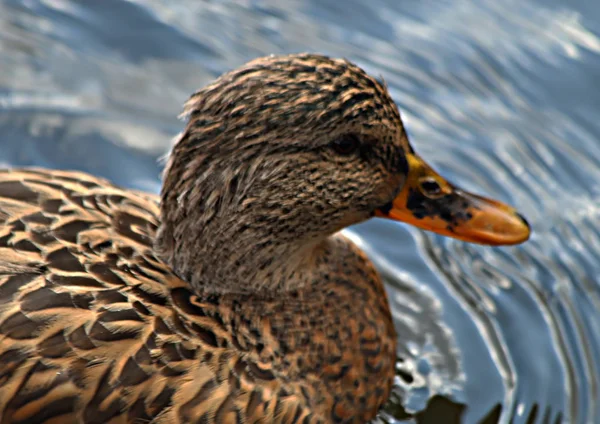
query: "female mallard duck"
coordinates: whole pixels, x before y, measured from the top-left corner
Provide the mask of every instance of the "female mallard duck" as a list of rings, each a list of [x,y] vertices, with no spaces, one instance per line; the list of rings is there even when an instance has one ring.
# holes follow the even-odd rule
[[[389,395],[394,373],[396,337],[383,285],[367,257],[337,231],[375,215],[403,221],[456,238],[488,244],[514,244],[528,239],[529,226],[511,207],[456,189],[427,166],[410,147],[398,110],[384,86],[347,61],[307,54],[257,59],[226,75],[194,94],[186,104],[187,126],[174,146],[166,169],[160,202],[154,195],[124,190],[85,173],[36,169],[14,169],[0,172],[0,423],[288,423],[365,422],[373,417]]]

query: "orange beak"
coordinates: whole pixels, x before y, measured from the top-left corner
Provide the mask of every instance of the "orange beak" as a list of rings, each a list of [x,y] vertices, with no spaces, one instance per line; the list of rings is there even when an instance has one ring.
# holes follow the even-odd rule
[[[447,236],[470,242],[491,245],[509,245],[521,243],[528,239],[531,231],[528,222],[513,208],[500,202],[467,192],[455,187],[440,176],[415,154],[408,154],[409,173],[403,189],[389,205],[376,211],[377,216],[405,222],[417,227]]]

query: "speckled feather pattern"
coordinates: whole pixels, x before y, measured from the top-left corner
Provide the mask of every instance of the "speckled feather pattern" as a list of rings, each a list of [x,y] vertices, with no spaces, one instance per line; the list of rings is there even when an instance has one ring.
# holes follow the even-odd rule
[[[161,197],[161,224],[155,249],[178,275],[195,287],[212,286],[224,291],[267,289],[277,291],[310,281],[314,274],[299,275],[298,269],[311,269],[311,264],[299,264],[307,258],[306,248],[345,227],[369,219],[377,208],[388,203],[401,187],[407,172],[405,153],[411,150],[398,110],[388,93],[386,87],[349,62],[316,55],[303,54],[260,58],[226,74],[193,95],[186,104],[184,114],[189,122],[174,146],[167,165]],[[341,156],[331,150],[331,143],[349,136],[359,139],[362,145],[355,155]],[[237,281],[254,281],[254,286],[239,285]],[[289,258],[287,262],[273,261],[274,256]],[[254,257],[253,263],[243,267],[247,257]],[[236,243],[220,243],[234,238]],[[202,240],[202,249],[196,248]]]
[[[23,169],[0,171],[0,423],[289,423],[364,422],[372,418],[389,394],[395,359],[395,335],[383,286],[365,256],[343,238],[336,237],[323,249],[315,266],[327,270],[325,279],[315,279],[308,287],[276,297],[195,292],[155,255],[153,242],[159,219],[158,197],[119,189],[107,181],[77,172]]]
[[[394,374],[396,337],[383,284],[365,255],[337,231],[370,218],[375,210],[390,203],[402,186],[407,174],[406,152],[411,151],[399,114],[385,87],[352,63],[316,55],[302,54],[258,59],[224,75],[193,95],[184,107],[187,124],[174,145],[167,164],[161,198],[116,187],[106,181],[78,172],[20,169],[0,171],[0,422],[5,423],[361,423],[372,419],[389,396]],[[353,150],[340,153],[339,142],[353,139]]]

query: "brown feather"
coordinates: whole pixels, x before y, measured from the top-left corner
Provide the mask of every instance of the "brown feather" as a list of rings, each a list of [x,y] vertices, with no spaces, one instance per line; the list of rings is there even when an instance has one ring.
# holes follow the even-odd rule
[[[384,88],[353,65],[317,56],[302,55],[263,59],[220,79],[194,95],[185,107],[190,120],[170,159],[161,203],[154,195],[120,189],[106,181],[80,172],[21,169],[0,171],[0,423],[289,423],[364,422],[372,418],[389,395],[394,372],[396,338],[383,284],[365,255],[335,231],[371,216],[373,208],[390,200],[404,177],[388,156],[409,148],[396,109]],[[334,162],[321,146],[344,133],[339,126],[352,117],[346,131],[362,133],[365,140],[379,140],[369,163]],[[285,127],[293,129],[286,145],[283,138]],[[237,143],[230,136],[247,128]]]

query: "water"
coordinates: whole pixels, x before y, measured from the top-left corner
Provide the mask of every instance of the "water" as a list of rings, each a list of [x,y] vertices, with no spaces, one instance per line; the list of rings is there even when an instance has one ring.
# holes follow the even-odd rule
[[[469,189],[515,204],[533,224],[533,238],[523,246],[507,248],[474,246],[424,233],[400,224],[375,220],[349,230],[377,264],[386,279],[399,335],[397,388],[381,419],[391,422],[538,423],[600,423],[600,120],[600,6],[592,1],[494,0],[426,0],[370,0],[279,0],[212,1],[122,0],[0,0],[0,165],[79,169],[108,178],[124,186],[158,192],[160,167],[157,161],[182,125],[176,118],[186,97],[220,73],[264,54],[309,51],[348,57],[376,75],[383,75],[401,109],[411,138],[418,152],[450,179]]]

